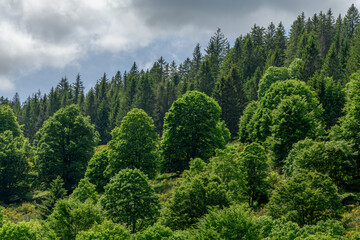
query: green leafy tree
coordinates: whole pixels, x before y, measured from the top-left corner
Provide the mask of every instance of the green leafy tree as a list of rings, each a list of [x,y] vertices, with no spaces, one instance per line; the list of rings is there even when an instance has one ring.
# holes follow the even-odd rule
[[[110,218],[115,222],[119,222],[125,224],[133,233],[155,222],[159,213],[160,203],[157,195],[154,190],[149,184],[146,175],[137,169],[127,169],[122,170],[112,178],[109,183],[105,186],[105,192],[100,202],[103,208],[106,212],[109,218]]]
[[[349,145],[342,141],[317,142],[309,139],[306,139],[295,144],[293,148],[290,152],[286,160],[285,173],[288,175],[295,174],[304,170],[307,171],[318,171],[319,173],[328,174],[336,185],[345,188],[351,181],[356,173],[356,163],[354,158],[355,154]]]
[[[191,163],[190,169],[185,172],[185,177],[177,188],[175,188],[172,198],[166,203],[166,206],[162,214],[162,219],[165,225],[174,230],[183,229],[190,227],[197,223],[201,217],[208,213],[209,207],[217,207],[221,208],[229,206],[229,200],[226,194],[225,187],[218,176],[204,172],[204,162],[200,159],[194,159]]]
[[[308,224],[314,224],[319,221],[337,217],[342,207],[340,197],[337,191],[336,187],[328,176],[315,172],[303,172],[293,176],[281,184],[278,188],[274,190],[269,203],[267,207],[271,216],[277,218],[284,216],[289,220],[296,222],[301,226]]]
[[[269,67],[265,72],[259,82],[258,97],[258,99],[261,99],[265,94],[272,84],[278,81],[283,81],[289,79],[290,77],[289,69],[284,67]]]
[[[88,166],[85,173],[85,178],[87,178],[88,179],[90,183],[94,184],[96,186],[96,190],[99,194],[104,192],[104,187],[109,181],[109,179],[105,172],[105,171],[109,164],[108,151],[107,147],[99,152],[95,153],[91,159],[89,161]]]
[[[79,111],[79,108],[75,105],[71,105],[60,110],[47,120],[37,134],[35,144],[37,151],[36,163],[39,170],[39,176],[43,183],[45,184],[59,176],[64,180],[64,186],[68,191],[72,190],[83,176],[85,172],[87,164],[94,152],[94,147],[98,141],[98,134],[94,131],[94,126],[90,124],[90,119],[82,116]]]
[[[30,167],[31,148],[28,140],[21,135],[16,137],[14,136],[12,131],[7,130],[0,133],[0,183],[1,181],[0,190],[0,201],[3,201],[7,203],[11,201],[22,199],[28,191],[28,184],[27,180]]]
[[[360,102],[360,94],[359,96],[360,88],[360,73],[356,73],[350,76],[350,82],[346,86],[346,102],[344,110],[345,116],[339,119],[339,126],[335,126],[331,131],[330,135],[332,139],[337,140],[344,140],[348,142],[353,145],[353,149],[359,153],[360,147],[360,134],[359,136],[360,128],[360,108],[359,110]],[[360,166],[360,154],[356,158],[357,166]]]
[[[122,119],[120,127],[116,127],[112,132],[113,139],[108,143],[109,165],[107,171],[108,176],[113,176],[122,169],[129,168],[135,168],[139,169],[145,173],[151,178],[153,178],[157,171],[157,152],[158,136],[155,131],[153,120],[141,109],[133,109]]]
[[[98,198],[95,185],[89,182],[90,181],[86,178],[82,178],[84,179],[81,179],[77,187],[70,196],[70,199],[73,199],[81,202],[85,202],[87,200],[91,201],[95,204],[97,202],[97,198]]]
[[[173,239],[172,236],[173,236],[173,232],[170,228],[159,224],[156,224],[148,228],[142,232],[136,235],[136,240],[168,240]]]
[[[29,225],[24,222],[16,223],[18,224],[8,221],[10,222],[5,223],[0,230],[0,239],[5,240],[15,240],[13,239],[20,240],[24,240],[37,239],[36,237],[36,233],[32,231]]]
[[[221,110],[218,104],[211,98],[202,93],[195,91],[190,91],[174,102],[166,116],[164,122],[164,130],[163,139],[161,143],[162,159],[162,171],[167,172],[182,171],[187,168],[191,158],[201,158],[207,160],[215,153],[215,149],[225,147],[224,133],[219,124],[220,120]]]
[[[259,103],[258,101],[251,101],[246,107],[243,112],[243,114],[240,118],[239,125],[239,131],[238,135],[239,137],[239,141],[245,143],[250,141],[249,131],[247,128],[247,127],[253,116],[257,110]]]
[[[0,105],[0,133],[2,133],[7,130],[11,131],[13,136],[16,137],[20,136],[22,132],[18,123],[15,115],[12,109],[7,105]]]
[[[114,223],[108,220],[105,220],[104,222],[100,224],[96,223],[89,229],[85,231],[80,231],[76,236],[76,240],[97,240],[95,239],[104,240],[130,240],[130,234],[128,230],[126,228],[119,224]]]
[[[272,121],[272,125],[270,128],[272,135],[267,138],[267,142],[274,155],[274,163],[277,168],[283,166],[284,161],[292,147],[293,144],[307,137],[311,138],[315,138],[323,133],[323,123],[315,116],[318,116],[316,111],[321,111],[317,108],[313,109],[312,110],[305,98],[297,95],[293,95],[281,100],[276,109],[273,110],[271,115]]]
[[[64,183],[62,179],[58,176],[57,178],[53,180],[50,184],[49,192],[48,194],[42,202],[42,205],[39,206],[40,212],[40,216],[44,219],[45,219],[52,213],[54,208],[57,201],[66,197],[67,196],[66,191],[63,187]]]
[[[267,172],[269,168],[267,161],[268,160],[264,149],[260,145],[256,143],[252,143],[245,148],[239,155],[241,169],[244,176],[244,183],[243,194],[247,197],[248,201],[249,207],[253,207],[255,201],[259,200],[260,196],[266,194],[268,186],[267,181],[266,183]]]
[[[215,210],[204,216],[199,223],[196,230],[194,239],[227,239],[231,240],[240,239],[251,239],[255,240],[260,239],[260,232],[258,227],[252,217],[251,213],[243,207],[238,205],[234,205],[230,207],[220,210]]]
[[[103,221],[103,215],[100,207],[93,205],[93,202],[87,201],[84,203],[78,201],[70,200],[60,200],[56,205],[53,212],[47,220],[51,229],[55,231],[56,235],[59,239],[69,240],[73,240],[80,231],[85,231],[89,229],[96,223],[101,224]]]
[[[211,173],[219,177],[225,189],[230,200],[235,201],[244,201],[243,191],[245,184],[245,176],[241,168],[241,162],[239,157],[239,153],[243,150],[243,146],[236,144],[232,145],[227,145],[226,148],[216,150],[216,156],[215,156],[209,160],[209,163],[206,169]],[[196,160],[194,159],[192,162]]]

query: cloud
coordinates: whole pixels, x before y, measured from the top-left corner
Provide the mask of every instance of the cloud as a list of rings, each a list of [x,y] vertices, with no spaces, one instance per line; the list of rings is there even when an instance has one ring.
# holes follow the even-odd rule
[[[4,92],[13,90],[15,88],[14,83],[5,77],[4,76],[0,76],[0,92]]]
[[[19,79],[31,72],[48,67],[57,68],[62,68],[73,65],[95,53],[132,54],[138,56],[136,52],[159,40],[166,41],[175,41],[174,46],[188,46],[190,41],[193,47],[197,42],[206,41],[215,31],[217,27],[221,27],[227,37],[233,38],[248,32],[253,24],[266,26],[272,21],[276,23],[282,20],[287,28],[298,14],[303,11],[308,14],[312,14],[321,10],[333,9],[335,13],[346,12],[347,7],[342,0],[306,0],[302,1],[294,0],[253,0],[249,1],[233,0],[222,1],[218,0],[76,0],[49,1],[45,0],[2,0],[0,4],[0,78],[0,90],[14,89],[14,79]]]

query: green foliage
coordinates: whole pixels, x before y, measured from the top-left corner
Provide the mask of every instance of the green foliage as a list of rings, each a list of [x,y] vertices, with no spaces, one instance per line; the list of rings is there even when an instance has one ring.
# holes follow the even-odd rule
[[[350,82],[346,86],[346,102],[344,110],[346,115],[339,119],[339,126],[335,126],[330,133],[331,138],[337,140],[344,140],[348,142],[353,145],[353,149],[359,153],[360,147],[360,134],[359,136],[360,128],[360,94],[359,96],[360,88],[360,73],[356,73],[350,76]],[[359,166],[360,160],[360,155],[356,156],[357,166]]]
[[[29,161],[32,154],[32,150],[28,141],[28,140],[21,135],[16,137],[12,131],[7,130],[0,133],[0,201],[8,202],[20,199],[22,199],[27,192],[29,183],[27,181],[30,168],[30,163]]]
[[[211,98],[202,93],[195,91],[190,91],[174,102],[166,116],[164,122],[164,128],[163,139],[161,143],[162,159],[162,171],[169,172],[181,171],[187,168],[191,158],[201,158],[207,160],[215,154],[215,149],[225,147],[225,142],[223,132],[218,124],[220,119],[221,110],[218,104]]]
[[[222,77],[217,83],[214,90],[213,95],[214,98],[218,103],[222,110],[221,118],[225,121],[226,125],[231,133],[233,137],[237,136],[238,130],[238,121],[245,107],[247,100],[241,82],[240,75],[235,67],[232,67],[229,73],[226,77]]]
[[[123,169],[111,179],[109,183],[105,187],[105,192],[100,201],[103,208],[106,212],[109,218],[116,222],[124,223],[133,233],[155,222],[158,215],[160,206],[158,196],[148,182],[146,175],[137,169]]]
[[[109,179],[105,173],[105,170],[109,164],[108,151],[107,147],[99,152],[95,153],[91,159],[89,161],[88,166],[85,173],[85,178],[87,178],[90,182],[96,186],[96,190],[99,194],[104,192],[104,187],[109,181]]]
[[[94,146],[98,143],[98,138],[93,125],[90,124],[90,119],[82,116],[79,111],[78,107],[74,105],[67,106],[69,107],[61,109],[45,122],[42,127],[38,132],[36,136],[35,144],[37,148],[37,157],[36,162],[39,169],[39,176],[45,184],[59,176],[64,180],[65,188],[69,191],[76,186],[78,182],[84,175],[88,161],[94,153]]]
[[[239,126],[239,141],[245,143],[249,142],[250,140],[248,125],[251,120],[253,116],[256,112],[259,105],[259,102],[257,101],[251,101],[246,107],[244,111],[242,116],[240,117]]]
[[[264,216],[257,219],[256,220],[261,232],[261,239],[268,240],[277,240],[279,239],[284,240],[317,239],[342,239],[342,237],[345,233],[345,229],[337,222],[332,220],[323,221],[319,221],[316,225],[305,225],[304,227],[300,228],[298,224],[294,223],[283,218],[274,220],[266,216]]]
[[[319,221],[338,217],[339,212],[342,208],[339,195],[338,195],[336,187],[328,176],[315,172],[302,172],[292,176],[283,183],[276,189],[275,189],[267,206],[269,213],[272,217],[277,218],[284,216],[289,220],[296,222],[302,226],[306,224],[314,224]]]
[[[235,205],[228,208],[213,211],[206,215],[201,220],[197,226],[196,234],[193,239],[230,239],[251,239],[253,240],[260,239],[260,232],[258,227],[254,221],[252,216],[250,212],[243,207],[238,205]]]
[[[294,95],[283,99],[272,112],[272,125],[270,128],[272,135],[267,140],[268,143],[275,156],[274,161],[274,165],[278,167],[282,166],[284,160],[291,149],[293,144],[307,137],[312,138],[319,136],[324,132],[322,122],[318,118],[320,110],[319,108],[312,109],[310,105],[305,99],[298,95]]]
[[[139,169],[145,173],[151,178],[155,176],[157,169],[157,150],[158,136],[155,131],[153,120],[141,109],[133,109],[122,119],[120,127],[115,128],[112,132],[113,139],[109,143],[108,147],[109,159],[109,166],[106,171],[109,176],[113,176],[118,173],[121,169],[130,168],[135,168]]]
[[[343,141],[318,142],[308,139],[296,143],[286,159],[286,166],[284,167],[286,175],[295,174],[304,170],[307,171],[317,171],[317,172],[329,175],[336,185],[343,188],[348,185],[356,174],[356,163],[354,159],[354,153],[350,146]]]
[[[243,193],[245,182],[245,177],[240,166],[241,166],[241,162],[239,156],[240,151],[241,153],[241,146],[235,144],[233,145],[227,145],[225,149],[220,149],[216,150],[216,156],[210,159],[208,164],[207,169],[210,173],[215,175],[219,177],[227,192],[228,197],[233,201],[243,201]],[[206,168],[204,166],[203,172]],[[195,161],[193,160],[191,163]]]
[[[97,201],[98,196],[97,194],[95,185],[89,182],[90,181],[86,178],[82,178],[84,179],[81,179],[77,187],[70,196],[70,199],[73,199],[82,202],[86,202],[84,201],[89,200],[91,201],[95,204]]]
[[[56,203],[59,199],[62,199],[66,197],[66,191],[63,187],[64,183],[62,179],[58,176],[57,178],[53,180],[50,184],[49,192],[46,196],[39,208],[40,208],[40,216],[45,219],[51,214]]]
[[[264,149],[260,145],[256,143],[252,143],[245,148],[239,155],[241,172],[244,176],[244,182],[243,193],[248,199],[249,207],[253,207],[255,201],[259,200],[261,195],[266,195],[268,185],[266,181],[267,173],[269,166],[267,162],[268,160]]]
[[[258,97],[258,99],[261,99],[265,94],[272,84],[278,81],[283,81],[291,78],[290,76],[289,69],[284,67],[269,67],[265,72],[259,82]]]
[[[61,200],[57,202],[57,203],[52,214],[49,216],[48,221],[50,228],[55,232],[57,237],[64,240],[73,240],[80,231],[85,231],[91,228],[95,223],[99,223],[103,222],[103,215],[100,208],[96,206],[90,201],[83,203],[77,201],[71,200]]]
[[[161,240],[174,239],[172,238],[173,234],[173,231],[169,228],[159,224],[156,224],[148,228],[142,232],[136,235],[136,240]]]
[[[6,222],[0,229],[0,239],[5,240],[15,240],[13,239],[20,240],[28,240],[37,239],[35,234],[27,223],[23,222],[17,224],[10,222]]]
[[[317,74],[309,81],[309,85],[313,87],[319,98],[321,104],[324,109],[323,117],[327,128],[329,128],[337,123],[339,117],[343,115],[342,109],[343,109],[345,102],[345,94],[340,83],[336,83],[332,78],[326,77],[322,74]]]
[[[14,137],[19,137],[22,132],[18,123],[15,115],[13,111],[9,106],[5,105],[0,105],[0,133],[2,133],[7,130],[11,131]]]
[[[209,207],[217,207],[222,208],[229,205],[229,200],[226,193],[225,188],[222,183],[220,178],[215,175],[210,174],[206,172],[201,172],[204,170],[205,166],[201,159],[194,159],[191,163],[190,170],[185,172],[185,177],[181,182],[179,186],[175,188],[172,198],[167,202],[165,208],[162,213],[162,219],[165,225],[175,230],[182,229],[193,226],[203,215],[207,213]]]
[[[130,240],[130,234],[128,230],[124,227],[119,224],[116,224],[110,221],[106,220],[104,222],[100,224],[96,223],[89,229],[84,231],[80,231],[76,236],[76,240]]]

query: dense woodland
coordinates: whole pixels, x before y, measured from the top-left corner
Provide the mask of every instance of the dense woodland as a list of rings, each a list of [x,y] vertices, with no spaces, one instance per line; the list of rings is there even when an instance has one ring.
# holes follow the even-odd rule
[[[360,16],[357,8],[352,4],[344,16],[335,17],[330,9],[307,18],[302,12],[295,20],[287,33],[282,23],[271,23],[265,28],[254,24],[250,33],[239,37],[231,45],[219,28],[203,49],[198,43],[194,48],[193,55],[178,65],[160,57],[149,70],[138,69],[136,62],[129,71],[117,72],[113,77],[103,74],[94,87],[85,93],[80,73],[72,84],[64,77],[48,94],[36,93],[21,103],[17,93],[13,99],[0,98],[0,239],[256,239],[281,240],[306,239],[360,239]]]

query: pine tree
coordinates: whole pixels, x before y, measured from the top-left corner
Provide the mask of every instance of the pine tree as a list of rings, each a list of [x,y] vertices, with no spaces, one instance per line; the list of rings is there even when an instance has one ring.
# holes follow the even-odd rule
[[[319,71],[322,65],[322,61],[320,55],[318,44],[315,37],[315,32],[311,32],[308,39],[307,44],[305,47],[302,51],[301,56],[302,61],[303,59],[303,64],[300,70],[300,76],[301,80],[308,81],[315,73]]]
[[[57,201],[57,200],[62,199],[66,197],[66,191],[63,187],[64,183],[60,176],[53,180],[50,184],[49,193],[42,202],[42,205],[39,205],[40,209],[40,216],[44,219],[46,219],[52,212],[54,208]]]
[[[285,65],[289,66],[296,56],[296,54],[298,50],[298,43],[300,40],[305,30],[305,16],[303,12],[293,23],[290,30],[290,36],[286,51],[286,56]]]
[[[241,83],[240,77],[238,72],[234,66],[226,77],[222,77],[216,86],[214,91],[213,96],[218,103],[222,110],[221,119],[224,120],[233,138],[237,137],[238,131],[238,122],[247,101],[246,97],[241,85],[239,87],[237,83]]]
[[[352,4],[348,10],[346,15],[344,19],[344,26],[346,34],[348,39],[351,39],[352,37],[355,33],[355,31],[360,21],[360,17],[358,9],[356,8],[354,4]]]

